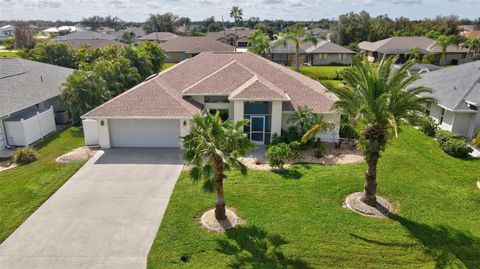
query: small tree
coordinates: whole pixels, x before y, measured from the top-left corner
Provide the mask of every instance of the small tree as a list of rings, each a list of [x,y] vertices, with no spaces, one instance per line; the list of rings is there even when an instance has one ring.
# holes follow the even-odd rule
[[[33,35],[27,23],[23,21],[17,21],[15,24],[15,28],[14,32],[15,38],[15,48],[20,49],[24,48],[31,47],[33,43]]]
[[[238,45],[238,37],[237,33],[238,23],[242,21],[243,11],[242,9],[237,6],[233,6],[230,13],[230,17],[231,17],[234,19],[235,23],[235,47],[239,46]]]
[[[263,30],[259,28],[252,31],[248,39],[248,51],[249,51],[262,56],[266,55],[269,51],[271,41],[269,37]]]
[[[234,168],[239,169],[243,175],[247,173],[247,167],[238,159],[244,156],[254,148],[253,144],[242,130],[243,126],[249,121],[243,120],[235,123],[229,119],[223,123],[218,112],[213,116],[207,111],[204,116],[198,115],[194,116],[193,123],[190,134],[182,137],[183,143],[185,150],[185,158],[193,167],[190,172],[191,177],[195,180],[204,179],[207,186],[215,186],[216,192],[215,217],[219,220],[226,219],[223,183],[226,178],[225,171]]]
[[[469,39],[465,41],[462,45],[462,47],[467,48],[472,55],[472,58],[475,59],[480,58],[480,38],[472,38],[474,39]]]
[[[282,32],[275,36],[278,38],[279,42],[274,45],[279,45],[287,46],[288,42],[292,42],[295,47],[296,65],[296,69],[299,73],[300,69],[300,61],[299,57],[300,51],[300,43],[307,43],[312,42],[315,46],[318,42],[318,39],[310,32],[306,34],[304,30],[299,28],[292,28],[286,32]]]
[[[446,54],[447,48],[451,45],[455,44],[456,40],[456,37],[452,35],[448,36],[443,35],[439,35],[435,41],[434,46],[439,47],[441,50],[441,54],[440,65],[444,66],[446,63]]]

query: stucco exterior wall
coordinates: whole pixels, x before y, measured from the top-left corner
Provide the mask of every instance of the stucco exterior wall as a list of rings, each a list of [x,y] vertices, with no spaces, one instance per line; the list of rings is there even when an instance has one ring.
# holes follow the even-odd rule
[[[321,139],[322,141],[327,142],[333,142],[338,141],[339,137],[340,115],[340,114],[333,113],[331,114],[320,114],[318,115],[322,116],[324,121],[329,122],[335,124],[335,128],[332,130],[328,132],[318,134],[316,137]],[[293,113],[291,112],[283,112],[282,117],[282,129],[285,129],[284,130],[288,128],[293,124],[289,123],[289,119]]]
[[[346,58],[344,59],[339,58],[339,54],[335,53],[331,53],[333,54],[324,54],[326,55],[326,59],[322,59],[321,56],[323,55],[319,54],[312,54],[310,55],[311,59],[311,65],[316,65],[314,66],[321,65],[329,65],[333,64],[350,65],[352,64],[352,54],[344,54]]]

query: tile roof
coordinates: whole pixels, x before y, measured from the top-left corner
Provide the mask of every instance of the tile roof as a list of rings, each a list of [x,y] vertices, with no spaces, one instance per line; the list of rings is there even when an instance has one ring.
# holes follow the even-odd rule
[[[196,54],[206,51],[235,51],[235,47],[229,45],[218,41],[214,39],[206,37],[190,36],[181,36],[169,40],[161,44],[162,49],[167,52],[182,52]]]
[[[370,51],[376,51],[381,53],[390,54],[400,54],[409,53],[411,48],[417,48],[424,53],[431,52],[440,52],[440,48],[434,45],[435,40],[422,36],[403,36],[401,37],[393,37],[381,40],[374,42],[364,41],[359,43],[358,46],[361,50]],[[447,52],[467,52],[467,50],[458,46],[452,45],[447,48]]]
[[[120,47],[126,45],[126,44],[113,40],[106,40],[95,39],[91,40],[70,40],[60,41],[66,43],[70,48],[77,49],[81,48],[83,46],[87,46],[94,49],[97,48],[105,48],[112,45]]]
[[[73,73],[73,70],[67,68],[19,58],[0,58],[0,117],[1,117],[57,96],[60,94],[61,86],[69,75]]]
[[[320,40],[315,46],[312,42],[304,43],[300,43],[300,53],[313,53],[311,54],[320,53],[338,53],[355,54],[355,52],[351,50],[334,43],[330,41],[324,40]],[[281,40],[276,40],[271,42],[271,53],[295,53],[295,46],[293,42],[288,40],[285,46]]]
[[[117,38],[113,35],[108,34],[89,31],[78,31],[80,32],[75,32],[64,35],[63,36],[59,36],[53,39],[53,40],[57,41],[76,40],[93,40],[97,39],[102,40],[114,40]]]
[[[180,63],[149,80],[142,83],[84,115],[86,117],[190,117],[201,111],[202,107],[197,103],[193,102],[190,96],[203,93],[228,95],[232,98],[237,98],[285,100],[283,107],[286,111],[293,110],[301,106],[308,106],[318,113],[330,113],[332,104],[338,99],[318,82],[289,69],[249,52],[203,52],[197,56]]]
[[[153,41],[165,41],[178,37],[177,35],[170,32],[154,32],[138,38],[137,39],[137,40],[146,41],[148,40]]]
[[[422,86],[432,89],[432,95],[437,99],[439,104],[450,110],[459,111],[469,111],[473,112],[473,110],[469,109],[466,102],[467,101],[473,104],[480,104],[480,61],[476,61],[446,68],[439,70],[422,74],[420,79],[412,83],[411,87]]]
[[[208,32],[206,36],[210,38],[217,39],[221,39],[228,35],[235,34],[235,28],[231,28],[233,29],[225,29],[225,31],[212,32]],[[240,38],[245,37],[249,37],[249,36],[252,31],[251,29],[245,28],[238,28],[236,32],[239,39]]]

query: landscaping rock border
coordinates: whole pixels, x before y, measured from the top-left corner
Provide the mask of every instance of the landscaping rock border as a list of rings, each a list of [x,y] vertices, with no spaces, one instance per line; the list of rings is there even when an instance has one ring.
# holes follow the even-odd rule
[[[62,155],[54,160],[58,163],[68,163],[78,161],[85,161],[89,159],[95,155],[96,151],[88,147],[81,147],[73,150]]]
[[[215,232],[223,232],[226,230],[233,228],[238,225],[242,222],[240,218],[235,214],[235,212],[227,208],[226,211],[226,219],[220,221],[215,218],[215,209],[212,209],[207,211],[201,216],[200,221],[201,225],[207,229],[207,230]]]
[[[368,217],[379,218],[384,218],[395,212],[394,211],[394,208],[390,202],[381,196],[377,196],[377,206],[371,206],[364,203],[360,200],[362,192],[357,192],[351,194],[347,196],[344,203],[344,207],[348,208],[357,213]]]

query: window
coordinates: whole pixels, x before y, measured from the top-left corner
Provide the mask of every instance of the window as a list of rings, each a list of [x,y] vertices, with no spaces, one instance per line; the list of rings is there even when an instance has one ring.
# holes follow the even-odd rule
[[[440,126],[442,124],[444,119],[445,110],[443,107],[441,110],[441,114],[439,124]]]
[[[229,103],[228,96],[205,96],[205,103]]]
[[[429,117],[431,113],[431,103],[428,103],[426,106],[425,112]]]
[[[347,58],[347,54],[344,54],[341,53],[337,54],[337,59],[340,60],[346,60]]]
[[[238,47],[247,47],[247,42],[238,42]]]

